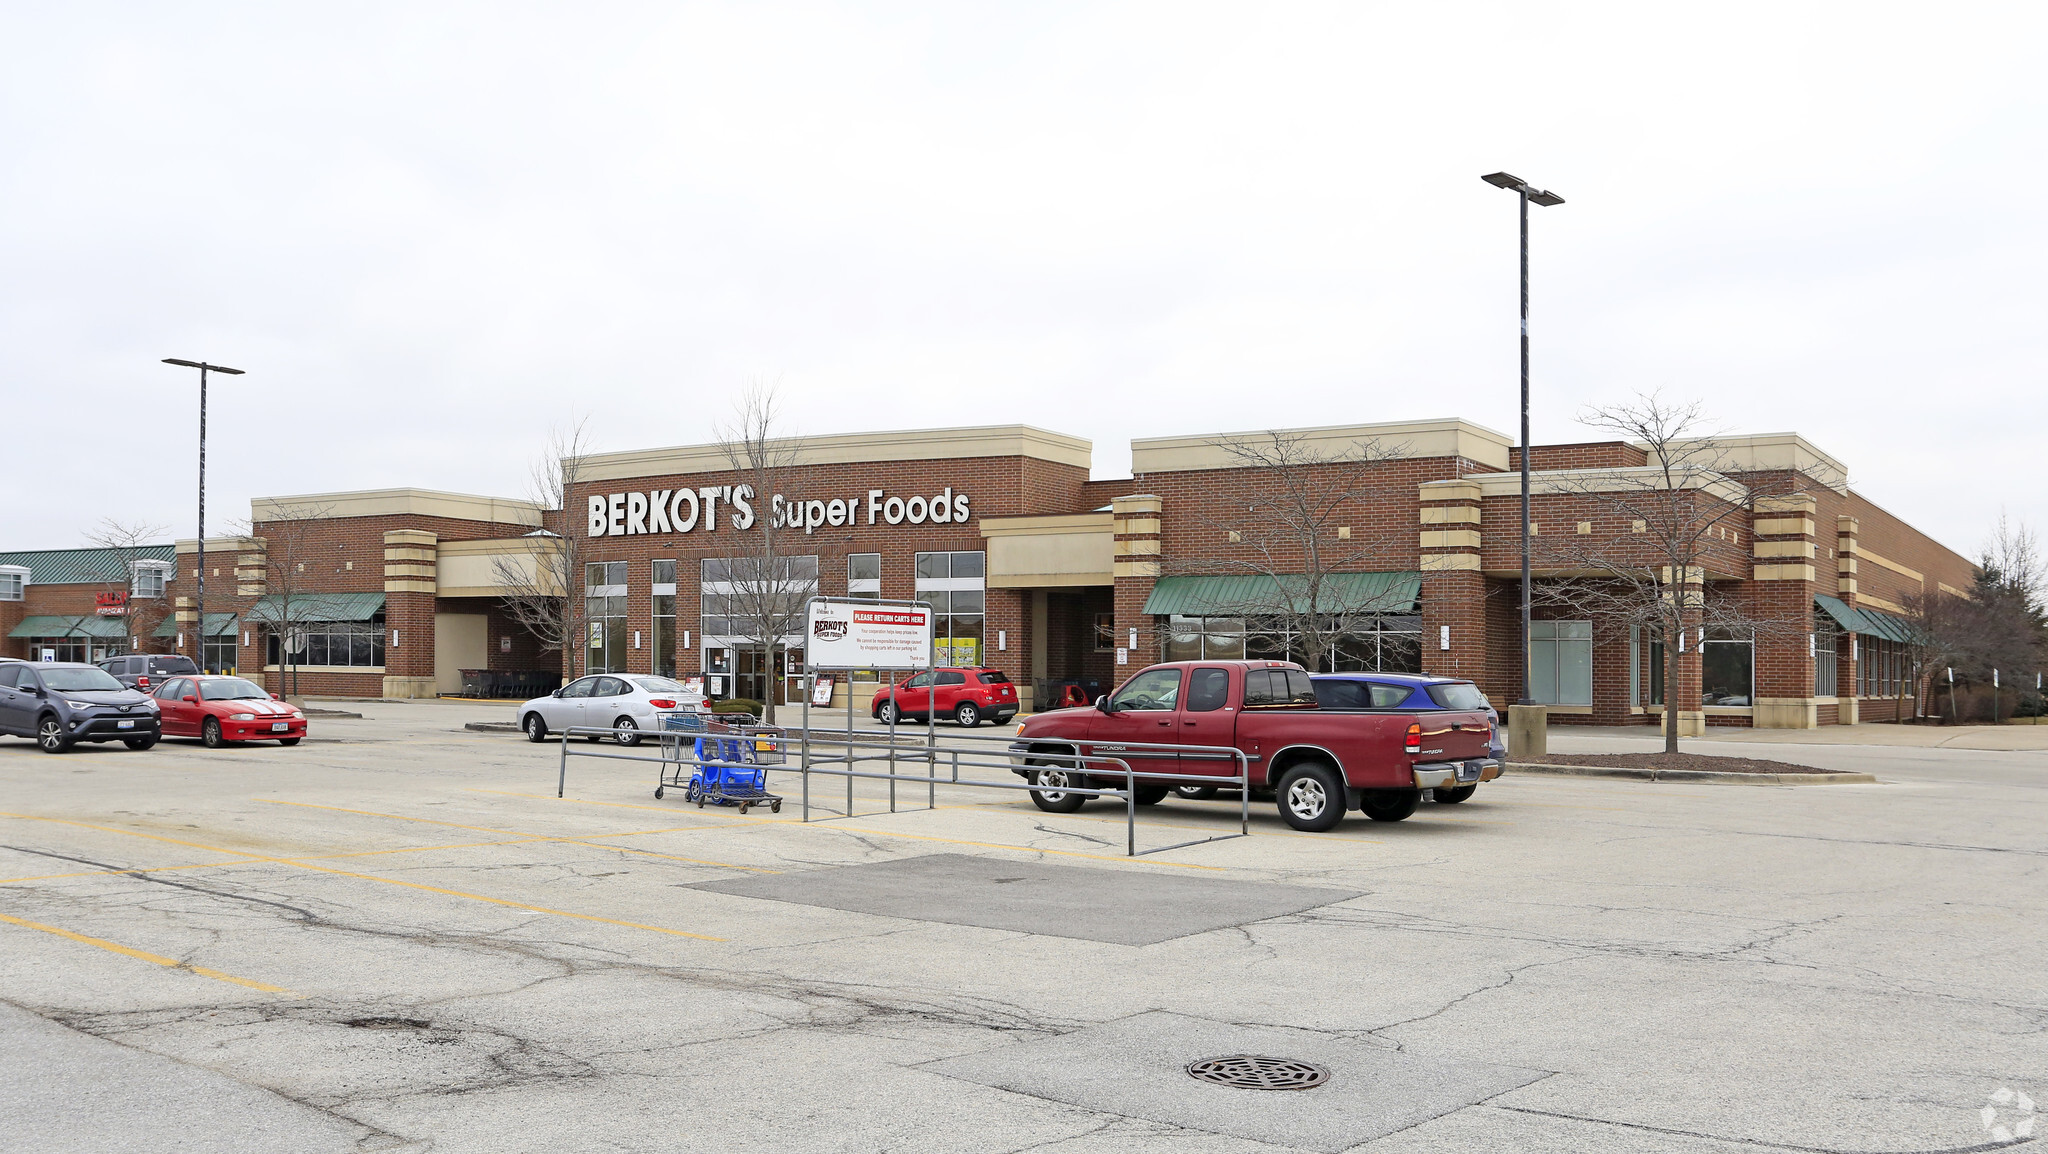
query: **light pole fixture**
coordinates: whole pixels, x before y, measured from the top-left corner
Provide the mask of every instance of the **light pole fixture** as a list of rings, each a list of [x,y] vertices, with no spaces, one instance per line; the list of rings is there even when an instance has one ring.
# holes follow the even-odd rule
[[[232,375],[243,375],[243,370],[178,358],[164,358],[162,363],[200,369],[197,567],[197,582],[195,594],[195,649],[199,658],[197,663],[202,672],[207,672],[205,621],[205,493],[207,382],[209,371]]]
[[[1521,605],[1522,687],[1518,704],[1535,705],[1531,696],[1532,669],[1531,612],[1530,498],[1531,488],[1529,332],[1528,318],[1529,286],[1528,206],[1532,202],[1547,207],[1564,203],[1564,198],[1552,192],[1534,188],[1519,178],[1503,171],[1481,177],[1489,184],[1515,192],[1519,195],[1520,238],[1520,303],[1521,351],[1520,428],[1521,532],[1520,552],[1521,574]]]

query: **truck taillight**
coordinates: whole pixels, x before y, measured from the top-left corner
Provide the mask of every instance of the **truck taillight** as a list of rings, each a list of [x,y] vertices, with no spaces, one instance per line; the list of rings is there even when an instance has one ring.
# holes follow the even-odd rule
[[[1421,749],[1422,734],[1423,730],[1420,722],[1410,724],[1406,732],[1405,739],[1404,752],[1412,754],[1419,753]]]

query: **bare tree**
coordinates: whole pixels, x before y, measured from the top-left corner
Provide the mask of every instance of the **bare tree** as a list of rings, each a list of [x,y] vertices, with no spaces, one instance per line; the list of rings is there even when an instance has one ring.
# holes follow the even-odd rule
[[[1645,466],[1549,472],[1545,474],[1543,492],[1576,497],[1583,514],[1576,523],[1530,539],[1535,566],[1557,574],[1532,591],[1535,603],[1562,608],[1612,628],[1638,627],[1662,641],[1665,752],[1678,753],[1679,673],[1685,637],[1694,637],[1693,651],[1708,631],[1726,631],[1758,638],[1803,636],[1811,627],[1811,608],[1803,605],[1795,617],[1760,611],[1742,598],[1719,593],[1707,578],[1717,558],[1748,568],[1748,532],[1759,500],[1798,496],[1798,482],[1774,477],[1736,478],[1739,462],[1712,436],[1699,403],[1673,404],[1654,393],[1582,413],[1580,423],[1613,432],[1645,452]]]
[[[1365,437],[1331,449],[1302,432],[1278,430],[1211,440],[1244,471],[1244,511],[1220,515],[1197,514],[1195,520],[1225,540],[1220,559],[1198,563],[1163,557],[1162,569],[1245,577],[1240,592],[1205,606],[1206,614],[1243,620],[1247,635],[1273,634],[1290,636],[1292,657],[1314,671],[1325,668],[1328,655],[1348,638],[1373,629],[1377,615],[1412,612],[1412,601],[1393,603],[1386,588],[1360,576],[1375,569],[1412,568],[1415,540],[1414,525],[1374,533],[1372,510],[1414,495],[1413,478],[1393,479],[1377,466],[1405,459],[1407,448]]]
[[[493,558],[493,580],[502,591],[501,602],[508,616],[537,639],[542,653],[561,653],[567,680],[578,676],[589,612],[581,596],[583,549],[568,520],[568,503],[581,480],[582,461],[593,449],[586,416],[550,432],[544,454],[530,470],[530,498],[543,510],[562,510],[564,532],[557,534],[543,530],[529,535],[530,548],[516,554]]]
[[[262,522],[241,522],[237,527],[244,537],[244,547],[237,559],[238,591],[249,592],[259,587],[264,598],[258,619],[267,634],[260,652],[268,654],[270,636],[277,639],[279,672],[276,691],[290,698],[299,696],[299,667],[305,654],[304,625],[333,620],[331,595],[319,592],[307,572],[309,563],[317,566],[332,555],[315,549],[314,536],[332,516],[332,505],[303,503],[291,505],[267,505]]]
[[[167,525],[120,521],[109,517],[101,519],[84,537],[89,546],[101,552],[95,574],[98,591],[94,612],[67,615],[65,637],[77,636],[86,640],[88,655],[98,632],[86,624],[113,617],[123,617],[123,631],[141,647],[168,615],[169,578],[175,571],[175,559],[160,567],[151,564],[168,531]]]
[[[2044,564],[2036,536],[2025,524],[2015,525],[2002,516],[1982,553],[1970,595],[1963,598],[1940,590],[1906,601],[1926,650],[1929,668],[1953,669],[1957,683],[1976,698],[1989,688],[1991,720],[1996,723],[2004,706],[2020,699],[2017,691],[2007,696],[1999,688],[2032,688],[2020,679],[2039,670],[2048,654],[2048,564]],[[1951,693],[1951,720],[1960,720]]]
[[[764,681],[763,721],[774,724],[779,666],[789,647],[788,639],[803,634],[806,601],[818,591],[819,545],[814,535],[823,518],[813,518],[799,484],[804,452],[800,438],[781,435],[777,395],[773,385],[756,383],[739,397],[732,420],[719,428],[719,445],[737,477],[727,508],[732,528],[753,533],[747,548],[710,561],[720,571],[704,575],[720,592],[707,592],[704,615],[743,623],[746,644],[757,654]]]

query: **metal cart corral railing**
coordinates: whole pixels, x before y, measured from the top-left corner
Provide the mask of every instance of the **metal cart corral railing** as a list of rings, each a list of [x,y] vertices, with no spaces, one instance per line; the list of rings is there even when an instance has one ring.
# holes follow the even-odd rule
[[[1062,786],[1057,792],[1086,797],[1122,796],[1126,805],[1127,856],[1135,856],[1136,792],[1140,781],[1171,785],[1210,785],[1237,789],[1240,794],[1240,831],[1146,850],[1151,853],[1249,835],[1249,757],[1236,748],[1162,743],[1116,742],[1114,754],[1083,752],[1073,747],[1089,743],[1065,739],[1032,742],[1012,737],[969,734],[948,735],[948,745],[910,744],[855,736],[852,732],[799,730],[798,748],[803,820],[811,822],[811,774],[841,777],[847,780],[847,811],[839,817],[853,816],[854,780],[888,780],[890,812],[897,812],[896,783],[925,784],[928,809],[935,808],[937,785],[1010,790],[1039,790],[1045,787],[1022,780],[981,780],[961,776],[961,769],[999,769],[1011,775],[1021,765],[1064,767],[1093,778],[1122,778],[1122,788]],[[1201,774],[1137,767],[1133,763],[1169,758],[1181,762],[1198,761],[1232,769],[1227,773]],[[925,774],[899,772],[905,763],[925,765]],[[886,768],[865,770],[855,767],[872,762]]]
[[[759,752],[768,756],[797,754],[797,763],[782,770],[800,774],[803,822],[812,822],[812,774],[844,778],[848,784],[846,812],[816,821],[832,821],[854,816],[854,782],[859,779],[889,782],[889,813],[898,811],[897,782],[926,785],[926,809],[936,808],[937,786],[1023,791],[1044,788],[1015,778],[1015,770],[1026,764],[1068,768],[1098,780],[1094,787],[1064,786],[1058,792],[1087,797],[1123,797],[1126,810],[1127,856],[1137,856],[1135,833],[1138,785],[1142,782],[1234,788],[1240,792],[1240,831],[1149,848],[1147,854],[1249,835],[1249,759],[1243,752],[1230,747],[1120,742],[1114,754],[1083,752],[1064,740],[1054,744],[1065,748],[1031,748],[1032,744],[1004,735],[949,734],[946,745],[902,742],[839,731],[800,730],[794,735],[761,727],[734,726]],[[561,733],[558,797],[564,796],[569,758],[580,757],[656,764],[663,775],[679,761],[665,749],[657,756],[572,746],[571,737],[646,736],[645,732],[574,726]],[[1132,764],[1167,758],[1213,764],[1228,772],[1209,774],[1175,772]],[[759,761],[690,758],[686,765],[742,771],[758,769]],[[982,780],[972,775],[975,770],[999,769],[1008,780]],[[1120,780],[1121,788],[1103,786],[1101,779]],[[921,764],[924,773],[903,772]]]

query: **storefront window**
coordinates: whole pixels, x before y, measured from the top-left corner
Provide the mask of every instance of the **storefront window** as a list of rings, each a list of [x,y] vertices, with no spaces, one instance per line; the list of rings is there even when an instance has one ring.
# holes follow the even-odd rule
[[[1701,646],[1702,704],[1706,706],[1749,706],[1753,704],[1753,638],[1730,631],[1709,629]]]
[[[1161,619],[1165,661],[1232,659],[1289,660],[1309,666],[1308,655],[1300,638],[1291,631],[1249,629],[1243,618],[1176,616]],[[1420,617],[1409,615],[1383,615],[1354,624],[1353,629],[1337,636],[1334,645],[1315,662],[1315,672],[1420,672]]]
[[[1530,623],[1531,635],[1530,690],[1532,700],[1539,704],[1592,705],[1592,623],[1588,621],[1535,621]]]
[[[676,644],[677,639],[675,597],[676,561],[659,559],[652,562],[651,603],[651,647],[650,668],[654,674],[665,677],[675,677],[677,663]]]
[[[1872,636],[1857,636],[1856,641],[1859,648],[1858,677],[1860,696],[1886,698],[1903,696],[1912,693],[1918,673],[1911,667],[1909,649],[1900,643]]]
[[[1823,614],[1816,613],[1813,620],[1814,690],[1816,697],[1827,697],[1836,696],[1838,687],[1837,670],[1837,636],[1832,619]]]
[[[1116,647],[1114,612],[1102,612],[1094,614],[1094,647],[1096,652],[1112,652]]]
[[[881,582],[881,555],[877,553],[849,554],[847,561],[847,592],[849,597],[874,600],[880,598]]]
[[[626,667],[626,651],[629,640],[627,629],[627,562],[593,562],[586,566],[586,617],[588,634],[585,672],[624,672]]]
[[[934,608],[934,661],[941,665],[975,667],[983,663],[986,603],[984,552],[916,553],[916,598]]]
[[[132,567],[131,596],[138,598],[162,598],[165,593],[166,581],[171,562],[148,562],[134,562]]]
[[[275,629],[267,634],[266,662],[271,665],[338,667],[373,669],[384,666],[386,636],[382,619],[369,622],[325,623],[309,622],[294,624],[283,630],[282,637]],[[203,662],[208,670],[232,669],[236,662],[234,635],[230,634],[207,639]],[[280,640],[284,650],[284,661],[280,661]]]

